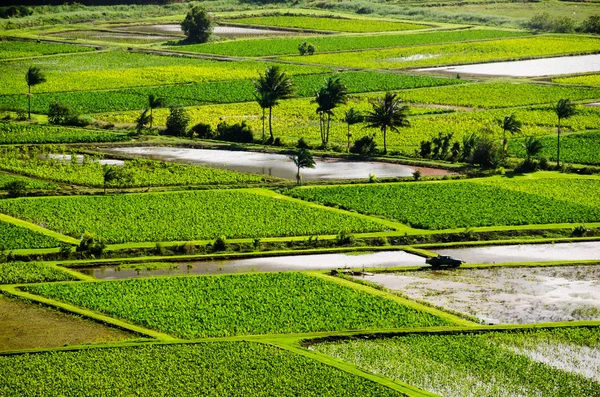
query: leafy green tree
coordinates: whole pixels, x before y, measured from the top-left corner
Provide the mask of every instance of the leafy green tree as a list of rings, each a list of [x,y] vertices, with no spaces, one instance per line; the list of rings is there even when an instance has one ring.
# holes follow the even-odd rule
[[[353,108],[351,108],[345,112],[344,120],[346,123],[348,128],[347,131],[347,152],[349,151],[350,147],[351,140],[352,134],[350,129],[352,125],[362,122],[364,118],[361,112]]]
[[[321,87],[316,93],[314,101],[318,105],[317,110],[320,116],[320,126],[321,138],[323,147],[327,146],[329,140],[331,120],[333,114],[333,110],[338,106],[347,102],[348,92],[347,88],[341,81],[340,77],[335,77],[331,76],[326,82],[325,86]]]
[[[468,162],[486,168],[495,168],[500,164],[502,157],[502,150],[499,146],[497,141],[486,136],[482,136],[477,138]]]
[[[506,134],[507,131],[512,134],[520,132],[522,127],[522,122],[518,120],[514,114],[504,117],[502,121],[500,121],[500,125],[503,130],[503,147],[504,155],[506,156],[508,145]]]
[[[169,116],[167,117],[166,124],[166,131],[165,131],[168,135],[179,136],[185,136],[186,134],[188,125],[190,121],[190,117],[187,111],[182,107],[179,106],[175,107],[171,107]]]
[[[34,66],[30,66],[25,76],[25,79],[28,86],[28,118],[31,119],[31,87],[38,85],[47,81],[44,74],[39,67]]]
[[[590,15],[587,20],[583,23],[582,30],[587,33],[591,33],[600,34],[600,15]]]
[[[378,128],[382,131],[384,139],[384,148],[383,153],[387,154],[387,144],[386,135],[388,129],[398,133],[400,127],[406,127],[411,126],[407,117],[408,115],[409,107],[403,104],[401,99],[397,97],[396,93],[386,92],[383,98],[379,97],[372,105],[373,110],[368,113],[365,118],[368,127],[374,128]]]
[[[274,140],[272,128],[272,108],[278,104],[280,100],[291,98],[295,92],[293,81],[282,71],[279,66],[275,65],[267,68],[264,74],[260,74],[258,79],[254,81],[257,96],[264,100],[262,107],[264,104],[269,110],[269,123],[270,141]]]
[[[542,141],[532,136],[528,136],[522,144],[522,146],[525,150],[527,156],[527,160],[529,160],[541,152],[543,148],[543,144]]]
[[[140,115],[136,120],[136,130],[138,134],[141,134],[142,130],[150,123],[150,125],[152,121],[152,117],[149,113],[148,115],[149,109],[147,108],[145,109],[144,109]]]
[[[301,177],[300,170],[303,168],[315,168],[315,162],[311,153],[308,149],[300,148],[292,155],[288,157],[293,161],[297,168],[297,174],[296,176],[298,186],[301,184]]]
[[[150,129],[152,129],[153,125],[153,109],[162,107],[165,105],[165,101],[163,98],[155,96],[154,94],[150,94],[148,97],[148,107],[150,110],[150,120],[149,118],[150,125]]]
[[[191,43],[204,43],[208,41],[212,32],[213,22],[205,9],[200,6],[194,6],[187,14],[184,20],[181,24],[181,28],[187,37],[187,41]]]
[[[561,127],[561,123],[562,119],[570,118],[571,116],[575,115],[576,111],[575,105],[569,99],[562,98],[558,102],[554,109],[558,119],[557,130],[557,166],[560,166],[560,145]]]

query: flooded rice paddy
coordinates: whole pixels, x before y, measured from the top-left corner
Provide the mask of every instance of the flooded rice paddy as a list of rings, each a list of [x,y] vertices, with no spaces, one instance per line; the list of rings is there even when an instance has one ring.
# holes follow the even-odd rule
[[[433,251],[441,255],[449,255],[457,258],[469,263],[492,264],[497,263],[520,262],[533,262],[570,260],[568,261],[585,260],[600,260],[600,241],[582,242],[572,243],[550,244],[509,245],[501,246],[479,247],[454,249],[434,249]]]
[[[297,170],[294,164],[286,155],[279,154],[239,151],[199,149],[164,147],[124,147],[120,148],[106,148],[107,152],[123,154],[166,161],[176,161],[237,171],[261,174],[295,180]],[[375,174],[378,178],[395,177],[410,177],[418,167],[410,167],[405,165],[368,161],[355,161],[332,158],[315,158],[316,164],[315,169],[302,169],[301,174],[303,180],[346,179],[368,179],[370,174]],[[437,169],[419,168],[423,176],[438,175],[447,175],[448,171]]]
[[[145,264],[90,267],[76,270],[82,273],[100,279],[120,279],[159,276],[208,274],[225,274],[245,272],[267,272],[290,271],[322,270],[352,268],[371,267],[375,266],[379,267],[416,266],[424,264],[424,258],[401,251],[374,252],[345,254],[324,254],[285,256],[213,261],[204,261],[180,263]]]
[[[417,69],[420,71],[429,71],[476,75],[500,76],[523,77],[535,77],[570,74],[594,72],[600,72],[600,55],[594,55],[570,56],[536,59],[519,61],[499,62],[478,64]]]
[[[600,266],[595,265],[549,267],[466,269],[431,271],[414,271],[391,274],[378,274],[363,277],[369,281],[374,282],[386,288],[401,292],[405,296],[476,317],[489,324],[510,323],[524,324],[529,323],[582,320],[600,320]]]
[[[287,30],[270,29],[235,26],[225,26],[219,25],[213,27],[213,34],[220,36],[228,36],[232,37],[243,36],[272,36],[297,35],[298,32]],[[155,34],[166,34],[183,36],[183,32],[179,24],[158,24],[154,25],[144,25],[122,26],[117,27],[119,30]]]
[[[122,160],[114,159],[97,159],[89,156],[79,155],[75,155],[75,163],[80,165],[83,164],[84,160],[96,163],[103,165],[113,165],[122,166],[126,163]],[[38,157],[46,160],[55,160],[60,162],[69,163],[73,162],[73,157],[69,154],[43,154]]]

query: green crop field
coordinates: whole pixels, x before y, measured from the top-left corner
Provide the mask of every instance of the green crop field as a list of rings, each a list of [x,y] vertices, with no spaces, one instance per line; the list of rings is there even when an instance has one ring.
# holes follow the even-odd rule
[[[192,52],[221,55],[256,57],[282,55],[292,55],[298,53],[298,45],[305,41],[314,45],[317,53],[382,48],[411,46],[477,40],[484,40],[527,35],[527,33],[486,29],[470,29],[466,30],[435,32],[425,32],[417,34],[402,34],[337,36],[339,35],[295,38],[277,38],[227,41],[171,47],[171,49]],[[310,62],[310,56],[305,61]]]
[[[47,113],[50,104],[57,101],[71,106],[81,113],[95,113],[134,110],[141,110],[147,107],[148,98],[150,94],[163,98],[167,105],[178,105],[187,106],[216,103],[231,103],[253,101],[255,89],[251,80],[235,80],[223,82],[211,82],[195,84],[171,85],[148,88],[139,88],[108,91],[80,91],[37,94],[32,103],[32,111],[39,113]],[[316,90],[323,85],[328,77],[339,75],[350,93],[393,90],[459,84],[461,80],[453,79],[371,72],[347,72],[339,74],[320,74],[292,76],[296,89],[296,96],[301,97],[313,96]],[[19,110],[27,108],[27,97],[20,95],[0,95],[0,108]]]
[[[118,51],[92,53],[40,58],[35,61],[26,60],[0,62],[0,72],[4,78],[0,83],[0,94],[26,94],[27,88],[24,76],[29,66],[33,64],[46,73],[47,82],[37,85],[31,92],[35,93],[46,92],[82,91],[176,84],[195,83],[213,81],[221,81],[256,78],[268,65],[260,62],[225,62]],[[329,68],[286,65],[281,67],[291,75],[304,74],[312,74],[330,71]]]
[[[561,135],[561,162],[581,164],[600,165],[600,133],[596,131],[594,132]],[[557,156],[557,135],[541,137],[543,148],[538,156],[545,157],[550,160],[555,161]],[[522,158],[526,158],[526,153],[523,147],[523,140],[509,140],[509,149],[510,153]]]
[[[443,396],[525,396],[542,395],[546,397],[571,396],[600,396],[600,382],[592,367],[597,365],[593,357],[600,353],[600,327],[590,328],[573,328],[500,333],[440,335],[411,335],[385,339],[344,341],[313,345],[313,349],[359,366],[364,370],[402,381]]]
[[[517,38],[468,43],[459,43],[364,51],[330,54],[319,54],[311,56],[306,62],[315,65],[325,65],[358,68],[381,69],[400,69],[474,63],[571,54],[592,53],[600,51],[600,39],[585,37],[559,36],[538,36],[529,38]],[[302,60],[298,56],[281,58],[282,60],[298,62]]]
[[[83,143],[106,142],[126,141],[131,139],[127,135],[114,133],[101,130],[96,130],[56,126],[4,122],[0,122],[0,144],[47,143],[70,143],[79,142]]]
[[[401,397],[400,393],[365,379],[276,347],[250,342],[212,342],[203,344],[141,346],[129,348],[91,349],[68,352],[30,354],[0,357],[0,393],[7,397],[30,395],[41,393],[46,396],[58,396],[73,397],[85,395],[110,395],[117,391],[121,394],[168,397],[193,396],[308,396],[339,397],[360,395],[367,397]]]
[[[405,183],[395,184],[295,188],[289,192],[292,196],[321,203],[397,220],[417,228],[432,229],[444,229],[479,226],[487,226],[585,222],[600,221],[600,200],[596,194],[600,188],[600,179],[521,179],[494,178],[474,181]]]
[[[6,263],[0,263],[0,284],[10,284],[31,283],[46,282],[75,280],[74,276],[68,273],[40,262],[10,262]]]
[[[119,173],[120,179],[107,185],[110,187],[125,187],[209,185],[255,183],[278,180],[275,178],[259,175],[219,169],[198,165],[191,165],[140,159],[125,160],[124,165],[115,168]],[[74,156],[64,147],[51,147],[42,151],[38,148],[23,149],[19,151],[12,149],[0,149],[0,169],[54,181],[93,187],[104,187],[104,169],[98,156],[84,156],[81,163],[56,159],[43,158],[47,155],[62,156]],[[0,189],[2,180],[0,173]]]
[[[383,230],[382,225],[356,217],[309,207],[287,201],[256,194],[251,190],[241,190],[221,191],[206,191],[96,196],[25,198],[0,201],[0,211],[38,224],[42,224],[51,229],[78,238],[86,231],[97,234],[112,243],[151,241],[184,241],[215,238],[221,236],[234,237],[255,237],[334,234],[344,230],[352,232]]]
[[[428,26],[420,24],[406,23],[385,21],[353,19],[334,18],[307,16],[292,16],[282,15],[280,16],[266,16],[239,18],[224,21],[226,22],[247,25],[265,26],[287,28],[294,28],[310,30],[361,33],[414,30],[427,28]]]
[[[27,249],[58,247],[59,243],[57,240],[40,233],[9,223],[0,220],[0,250]]]
[[[553,85],[525,84],[512,84],[508,82],[502,83],[466,84],[452,87],[445,87],[438,89],[407,90],[399,94],[406,101],[414,103],[436,104],[482,108],[499,108],[543,104],[555,104],[560,98],[568,98],[574,101],[589,99],[600,99],[600,89],[565,87]]]
[[[410,127],[401,128],[398,133],[390,132],[387,137],[389,146],[394,150],[399,150],[412,154],[422,140],[428,140],[440,134],[452,132],[456,141],[462,142],[462,138],[471,134],[487,133],[501,140],[502,132],[499,122],[508,114],[513,114],[524,123],[521,134],[514,134],[515,138],[533,135],[546,135],[554,132],[557,120],[554,111],[548,108],[519,108],[508,110],[496,110],[472,112],[463,112],[410,118]],[[273,127],[275,136],[280,136],[290,143],[294,143],[302,137],[316,145],[320,141],[319,122],[315,104],[309,98],[284,101],[273,110]],[[261,131],[260,108],[255,102],[194,107],[188,108],[193,124],[200,122],[216,126],[223,118],[232,123],[245,121],[255,131]],[[331,142],[344,145],[347,139],[347,125],[340,120],[348,109],[352,107],[365,113],[373,109],[370,101],[382,94],[353,95],[346,104],[335,109],[331,129]],[[579,107],[576,115],[561,122],[566,131],[581,131],[600,128],[600,108],[586,107]],[[139,112],[124,112],[98,115],[98,118],[115,123],[134,123]],[[378,132],[374,129],[365,128],[364,124],[358,124],[351,127],[355,138]],[[164,125],[169,110],[159,109],[155,113],[155,121],[157,125]],[[375,137],[378,145],[383,146],[383,137],[379,132]],[[400,92],[399,97],[410,97],[409,92]],[[428,109],[434,113],[440,110]],[[416,114],[423,114],[420,109]]]
[[[568,84],[585,86],[589,86],[600,87],[600,74],[590,74],[592,75],[587,75],[571,77],[554,78],[552,81],[556,83],[563,84]]]
[[[118,317],[137,324],[184,338],[191,338],[257,334],[274,334],[354,329],[431,326],[450,324],[445,320],[401,305],[393,301],[300,273],[263,273],[258,274],[162,278],[139,279],[118,281],[53,285],[47,284],[27,288],[32,292]]]
[[[94,50],[94,48],[88,47],[62,44],[40,43],[25,41],[0,41],[0,59],[32,57],[64,53],[89,52]]]
[[[10,184],[16,181],[20,181],[24,182],[27,190],[35,189],[46,190],[53,190],[58,188],[58,186],[52,183],[15,175],[0,173],[0,190],[7,190]],[[4,162],[0,163],[0,167],[5,164]]]

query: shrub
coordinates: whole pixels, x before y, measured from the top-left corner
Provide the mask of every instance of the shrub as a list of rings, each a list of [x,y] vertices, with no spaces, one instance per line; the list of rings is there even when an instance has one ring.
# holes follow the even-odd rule
[[[242,123],[238,123],[230,125],[224,122],[220,122],[217,126],[217,139],[233,142],[250,143],[254,141],[252,129],[249,127],[244,120]]]
[[[191,128],[191,132],[190,135],[192,138],[195,134],[195,136],[201,139],[212,139],[215,137],[215,133],[210,124],[200,123],[199,123],[197,124]]]
[[[372,136],[365,136],[357,140],[356,140],[350,149],[350,152],[361,156],[368,157],[374,155],[377,151],[377,146],[375,141]]]
[[[469,159],[469,163],[486,168],[496,168],[502,159],[502,150],[496,140],[486,137],[479,137],[477,139],[471,155]]]
[[[585,227],[585,225],[579,225],[573,229],[571,235],[574,237],[583,237],[587,235],[591,230]]]
[[[336,237],[336,245],[340,246],[349,245],[353,245],[356,243],[356,239],[354,235],[344,230],[339,233]]]
[[[519,166],[515,168],[516,173],[517,172],[524,173],[534,172],[538,170],[539,168],[539,163],[536,161],[532,159],[525,159]]]
[[[166,128],[165,132],[167,135],[180,136],[185,136],[187,131],[187,127],[190,121],[190,117],[187,111],[182,107],[170,107],[170,113],[166,121]]]
[[[541,157],[539,161],[539,168],[542,170],[547,170],[551,168],[551,166],[547,158],[545,157]]]
[[[416,181],[420,180],[421,176],[421,172],[418,168],[417,170],[415,170],[412,174],[413,177],[415,181]]]
[[[8,191],[8,195],[11,197],[18,197],[25,196],[27,193],[27,186],[25,181],[19,180],[15,180],[6,184],[6,190]]]
[[[90,254],[96,257],[100,257],[106,247],[106,243],[104,239],[91,233],[86,232],[82,237],[80,244],[75,251],[85,254]]]
[[[310,146],[302,136],[298,141],[297,146],[297,148],[302,149],[312,149],[311,144]]]
[[[30,8],[22,5],[17,6],[13,5],[6,7],[0,7],[0,18],[6,19],[9,18],[17,18],[31,15],[34,11]]]
[[[221,236],[217,238],[213,244],[213,251],[217,252],[220,251],[225,251],[227,248],[226,236]]]
[[[48,120],[50,124],[61,125],[67,125],[80,126],[87,125],[87,121],[80,119],[79,115],[73,108],[68,105],[63,104],[59,102],[55,102],[49,105]]]
[[[590,33],[600,34],[600,15],[591,15],[587,20],[583,22],[581,29],[583,32]]]

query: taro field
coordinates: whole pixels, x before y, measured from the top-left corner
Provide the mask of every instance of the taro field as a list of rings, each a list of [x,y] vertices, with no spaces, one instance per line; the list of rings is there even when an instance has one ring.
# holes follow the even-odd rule
[[[600,312],[598,307],[600,215],[600,103],[598,19],[600,3],[581,4],[460,2],[366,2],[357,0],[260,4],[227,1],[102,5],[77,4],[0,6],[0,396],[205,396],[600,397]],[[533,60],[561,57],[534,77],[457,73],[460,65]],[[211,29],[181,29],[184,18]],[[457,258],[432,258],[444,252]]]

